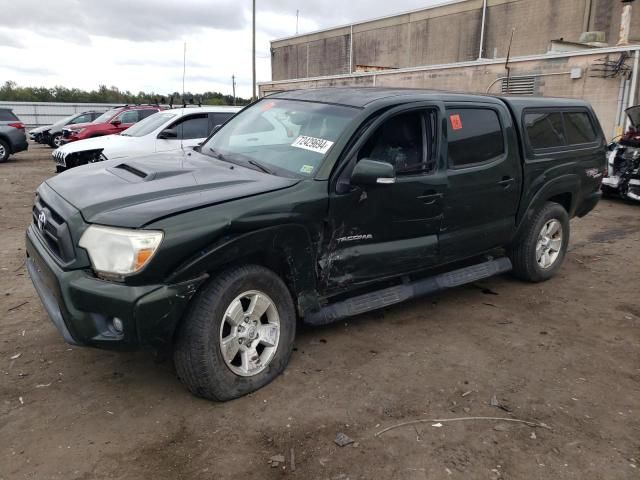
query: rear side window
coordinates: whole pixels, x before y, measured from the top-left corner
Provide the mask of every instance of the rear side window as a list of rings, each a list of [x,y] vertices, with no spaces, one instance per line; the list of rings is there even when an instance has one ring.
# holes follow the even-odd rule
[[[557,112],[550,112],[546,113],[530,113],[525,115],[525,126],[530,144],[534,150],[547,148],[560,147],[565,145],[564,131],[561,113]]]
[[[208,136],[208,116],[204,113],[199,115],[193,115],[181,120],[178,124],[173,127],[177,130],[177,139],[191,139],[204,138]]]
[[[17,121],[18,119],[13,113],[11,110],[8,110],[0,109],[0,121]]]
[[[590,117],[586,111],[578,111],[554,112],[549,111],[545,112],[529,112],[524,115],[524,125],[530,146],[534,150],[557,148],[597,142],[598,136]]]
[[[210,128],[212,129],[219,125],[222,125],[234,115],[234,113],[221,113],[215,112],[217,113],[209,113],[210,125],[211,123]]]
[[[452,108],[447,110],[449,166],[453,168],[460,168],[470,165],[483,163],[505,154],[504,136],[498,114],[495,110],[482,108]]]
[[[141,120],[150,116],[158,112],[160,110],[154,109],[141,109],[143,110],[138,110],[139,118]]]
[[[563,114],[564,118],[567,141],[571,145],[590,143],[597,141],[597,136],[589,116],[586,112],[568,112]]]

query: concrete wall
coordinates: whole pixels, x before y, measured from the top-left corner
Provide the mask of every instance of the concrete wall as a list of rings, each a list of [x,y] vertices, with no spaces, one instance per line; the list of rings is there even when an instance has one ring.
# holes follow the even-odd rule
[[[469,61],[478,58],[483,0],[467,0],[446,5],[353,25],[353,41],[349,26],[272,42],[272,80],[278,80],[350,73],[350,50],[353,42],[352,72],[359,65],[366,65],[399,68]],[[568,41],[577,41],[584,30],[601,30],[606,32],[609,45],[617,44],[622,4],[619,0],[488,0],[485,28],[484,58],[505,58],[512,28],[516,29],[511,53],[514,57],[545,53],[551,39],[563,38]],[[633,10],[631,38],[640,40],[640,3],[636,3]]]
[[[620,85],[620,78],[594,78],[594,64],[600,59],[607,57],[614,60],[620,57],[620,52],[596,51],[585,54],[560,56],[556,55],[549,58],[523,59],[515,59],[511,64],[511,74],[515,76],[522,75],[536,75],[534,95],[585,99],[592,104],[599,118],[606,136],[611,138],[619,122],[616,118],[617,102]],[[489,61],[438,67],[426,67],[410,70],[369,74],[357,74],[305,80],[264,83],[260,85],[260,94],[265,95],[273,92],[291,89],[348,86],[380,86],[436,89],[449,91],[485,93],[490,85],[494,84],[491,93],[500,93],[500,82],[493,83],[506,74],[503,62],[487,62]],[[572,68],[582,68],[582,78],[572,80],[569,74]],[[626,62],[631,66],[633,62],[631,58]],[[636,104],[639,98],[636,94]]]

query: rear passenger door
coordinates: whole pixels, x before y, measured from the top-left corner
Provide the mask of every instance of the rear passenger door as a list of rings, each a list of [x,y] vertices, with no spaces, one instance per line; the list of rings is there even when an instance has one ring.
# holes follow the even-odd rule
[[[519,203],[522,178],[519,152],[511,115],[503,105],[493,103],[450,104],[446,109],[448,174],[449,187],[444,198],[444,217],[440,243],[440,248],[443,262],[472,256],[508,242],[515,228],[515,220]]]

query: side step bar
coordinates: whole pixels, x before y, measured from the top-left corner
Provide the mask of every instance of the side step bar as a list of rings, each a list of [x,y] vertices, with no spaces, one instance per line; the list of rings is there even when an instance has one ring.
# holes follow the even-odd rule
[[[469,283],[510,271],[513,267],[509,258],[503,257],[460,269],[426,278],[418,281],[387,288],[353,297],[343,301],[328,305],[316,312],[312,312],[304,317],[304,322],[313,325],[325,325],[349,317],[389,306],[413,298]]]

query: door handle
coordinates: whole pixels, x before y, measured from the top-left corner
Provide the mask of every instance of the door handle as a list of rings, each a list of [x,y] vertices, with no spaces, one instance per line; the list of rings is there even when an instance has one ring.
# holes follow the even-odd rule
[[[443,193],[427,193],[427,194],[416,197],[421,200],[422,200],[425,205],[431,205],[443,197]]]
[[[514,181],[514,178],[510,177],[503,177],[501,181],[498,182],[498,184],[505,188],[509,188]]]

